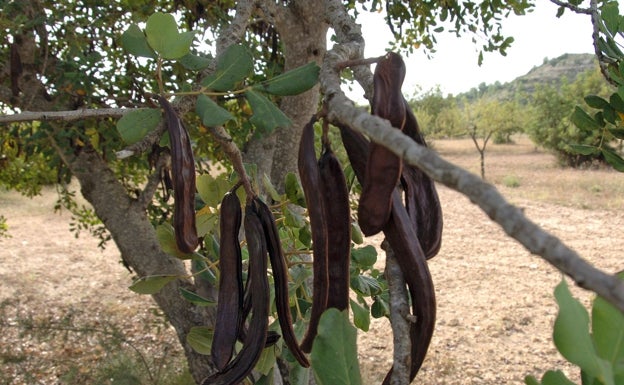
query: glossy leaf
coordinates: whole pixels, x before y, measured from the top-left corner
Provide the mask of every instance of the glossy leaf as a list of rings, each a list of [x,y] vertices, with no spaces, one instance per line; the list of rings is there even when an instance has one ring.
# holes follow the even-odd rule
[[[371,277],[362,275],[351,277],[350,282],[350,287],[354,290],[359,294],[366,296],[372,296],[381,294],[382,288],[378,281]]]
[[[357,354],[357,331],[349,321],[347,311],[341,312],[334,308],[324,311],[319,323],[317,336],[314,341],[310,357],[317,385],[361,385],[362,383]]]
[[[582,155],[590,155],[597,154],[600,150],[597,148],[593,146],[588,145],[584,145],[572,144],[574,145],[570,145],[571,149],[575,152]]]
[[[173,60],[182,58],[189,53],[192,42],[194,38],[195,31],[179,33],[175,19],[171,14],[156,12],[149,17],[146,23],[145,32],[148,44],[159,54],[164,58]]]
[[[364,241],[362,232],[357,221],[352,221],[351,224],[351,238],[354,243],[358,245],[363,243]]]
[[[155,294],[159,292],[164,286],[173,281],[179,278],[178,276],[166,275],[154,275],[150,276],[145,276],[140,278],[134,282],[129,287],[129,289],[139,294]]]
[[[230,112],[220,106],[207,96],[203,94],[198,96],[196,104],[196,111],[198,115],[202,120],[202,124],[207,127],[214,127],[222,125],[229,120],[233,120],[234,118],[230,113]]]
[[[198,306],[215,306],[216,302],[212,300],[207,299],[195,293],[184,288],[180,287],[179,289],[180,293],[182,296],[184,298],[188,301]]]
[[[381,318],[389,315],[390,313],[389,305],[386,301],[379,297],[376,297],[372,305],[371,306],[371,315],[375,318]]]
[[[615,367],[620,366],[620,371],[624,370],[624,315],[615,307],[600,297],[596,297],[593,304],[592,311],[592,331],[596,349],[599,355],[611,363]]]
[[[217,91],[229,91],[234,89],[236,85],[242,81],[253,72],[253,60],[247,48],[241,45],[231,45],[224,53],[218,57],[215,73],[205,78],[201,84],[206,88]]]
[[[623,113],[624,113],[624,102],[622,98],[618,93],[613,93],[615,94],[612,94],[609,101],[611,106],[617,111]]]
[[[609,128],[609,131],[615,138],[620,139],[624,139],[624,129],[620,128]]]
[[[353,321],[355,326],[359,329],[365,332],[368,332],[370,325],[370,312],[367,306],[366,307],[355,301],[351,299],[350,302],[351,308],[353,315]]]
[[[253,88],[267,93],[281,96],[296,95],[306,91],[311,88],[317,83],[320,67],[314,62],[309,63],[257,84]]]
[[[211,354],[211,349],[213,337],[213,330],[207,327],[203,326],[196,326],[192,327],[186,337],[187,342],[197,353],[207,355]]]
[[[609,105],[609,102],[601,97],[596,95],[589,95],[584,98],[584,99],[588,106],[592,107],[593,108],[600,109],[604,108]]]
[[[604,22],[605,26],[611,35],[614,35],[618,33],[620,22],[620,17],[617,2],[609,2],[604,5],[601,9],[600,15]]]
[[[285,192],[287,197],[290,202],[300,206],[305,207],[305,197],[303,193],[302,187],[297,177],[293,172],[288,172],[285,178]]]
[[[377,259],[377,251],[374,246],[368,245],[363,247],[355,249],[352,249],[351,255],[353,260],[363,269],[367,269],[371,267],[376,263]]]
[[[585,130],[598,130],[602,128],[594,119],[583,110],[580,107],[576,106],[570,118],[573,123],[578,127]]]
[[[199,71],[208,67],[212,61],[212,58],[205,57],[192,54],[193,53],[189,53],[184,56],[177,61],[187,69],[193,71]]]
[[[623,172],[624,172],[624,160],[620,155],[609,149],[603,147],[602,152],[602,153],[606,160],[612,167],[618,171]]]
[[[244,93],[253,112],[253,116],[250,118],[250,122],[258,129],[261,135],[267,134],[279,127],[286,127],[292,124],[289,118],[269,99],[256,91],[250,90]]]
[[[121,35],[121,43],[124,49],[129,53],[135,56],[141,57],[154,58],[156,57],[154,50],[150,47],[144,33],[137,25],[133,24],[128,27],[128,29]]]
[[[140,141],[148,133],[157,127],[162,118],[160,109],[136,109],[127,113],[117,121],[117,130],[124,142],[129,145]]]
[[[231,187],[229,182],[225,178],[221,177],[216,178],[206,172],[205,174],[199,175],[196,180],[196,185],[199,196],[206,205],[207,206],[215,208],[219,206],[224,195]]]
[[[176,243],[175,238],[175,234],[173,226],[166,222],[156,227],[156,233],[161,249],[166,253],[181,259],[190,259],[192,256],[192,254],[187,254],[179,250]]]
[[[604,382],[604,385],[613,385],[613,376],[610,363],[599,357],[596,351],[591,337],[589,331],[589,316],[582,304],[572,297],[572,296],[564,279],[555,289],[555,295],[559,308],[559,312],[555,321],[553,337],[556,346],[560,353],[570,362],[578,366],[590,375],[599,379]]]

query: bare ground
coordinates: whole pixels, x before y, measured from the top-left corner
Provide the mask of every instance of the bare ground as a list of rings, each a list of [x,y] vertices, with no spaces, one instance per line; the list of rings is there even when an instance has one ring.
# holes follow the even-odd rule
[[[54,191],[46,191],[42,196],[29,201],[12,193],[0,193],[0,213],[8,219],[11,237],[0,240],[0,384],[64,384],[85,383],[112,361],[119,352],[136,348],[144,357],[153,377],[144,384],[158,381],[158,368],[168,366],[180,371],[182,359],[173,334],[149,297],[136,295],[127,289],[131,276],[120,264],[118,252],[111,243],[103,253],[97,249],[97,241],[85,234],[76,239],[68,230],[69,214],[53,214]],[[551,340],[552,326],[557,310],[552,293],[562,275],[510,239],[477,208],[461,195],[444,187],[439,187],[445,222],[443,248],[430,264],[438,301],[438,321],[429,354],[414,384],[521,384],[528,373],[540,377],[548,369],[562,369],[573,379],[579,376],[557,353]],[[559,169],[551,156],[536,150],[523,138],[514,146],[491,146],[486,154],[486,174],[512,203],[523,208],[527,217],[559,237],[595,265],[610,272],[623,270],[621,252],[616,236],[624,225],[624,180],[621,174],[605,170],[580,171]],[[374,320],[369,333],[359,335],[359,349],[365,384],[378,384],[391,364],[390,328],[386,320]],[[469,141],[438,141],[434,146],[447,158],[474,171],[478,170],[478,156]],[[590,297],[586,292],[574,290],[587,303]],[[371,242],[376,245],[381,239],[373,238]]]

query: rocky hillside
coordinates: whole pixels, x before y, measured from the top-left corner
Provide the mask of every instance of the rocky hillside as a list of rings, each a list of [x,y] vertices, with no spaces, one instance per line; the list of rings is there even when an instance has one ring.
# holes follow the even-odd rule
[[[510,82],[502,84],[498,82],[489,85],[481,84],[478,88],[474,88],[463,94],[458,95],[458,97],[464,96],[469,100],[477,98],[486,95],[500,99],[509,99],[519,92],[526,93],[533,93],[537,84],[560,84],[565,78],[569,82],[574,81],[578,75],[597,67],[597,62],[593,54],[565,54],[553,59],[545,59],[542,64],[533,68],[526,74],[517,78]]]

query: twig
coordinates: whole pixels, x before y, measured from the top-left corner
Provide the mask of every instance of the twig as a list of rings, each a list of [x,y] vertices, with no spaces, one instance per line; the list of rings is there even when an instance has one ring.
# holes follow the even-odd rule
[[[213,136],[221,145],[223,150],[232,163],[234,169],[237,173],[244,188],[248,199],[250,199],[256,195],[253,189],[250,179],[245,170],[241,153],[237,145],[233,142],[232,138],[221,125],[216,127],[208,129]]]
[[[357,38],[336,45],[327,54],[321,68],[320,76],[321,90],[325,96],[329,111],[328,118],[332,121],[337,121],[369,136],[372,140],[385,146],[409,164],[418,167],[433,179],[463,194],[476,204],[510,236],[518,241],[529,251],[540,256],[559,270],[570,277],[581,287],[593,291],[624,312],[624,282],[615,275],[608,274],[591,265],[557,238],[544,230],[524,216],[523,212],[506,201],[493,185],[485,182],[475,175],[441,158],[433,151],[419,145],[400,131],[392,128],[388,121],[378,118],[355,106],[353,102],[347,98],[340,88],[340,77],[337,68],[338,63],[361,58],[363,48]],[[354,23],[350,18],[342,18],[336,23]],[[333,26],[336,31],[350,27],[339,24]],[[328,3],[334,3],[338,0],[328,0]]]
[[[583,14],[592,14],[592,10],[587,8],[583,8],[576,5],[570,4],[570,3],[558,0],[549,0],[554,4],[564,8],[567,8],[571,10],[576,13]]]
[[[58,120],[67,122],[92,118],[118,118],[135,109],[119,108],[102,108],[100,109],[87,109],[64,111],[25,111],[21,113],[9,115],[0,115],[0,123],[9,123],[37,121],[54,121]]]

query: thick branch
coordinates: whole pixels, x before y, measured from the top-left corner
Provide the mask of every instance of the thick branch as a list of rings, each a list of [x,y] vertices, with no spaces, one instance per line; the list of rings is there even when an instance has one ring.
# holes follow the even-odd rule
[[[353,102],[347,98],[340,88],[340,78],[337,70],[339,63],[349,60],[358,59],[361,55],[361,47],[357,40],[337,45],[327,53],[320,75],[321,88],[327,103],[329,119],[348,125],[354,129],[367,135],[375,142],[380,143],[402,158],[409,164],[418,167],[433,179],[467,196],[504,229],[507,234],[518,241],[529,251],[540,256],[559,270],[573,279],[579,286],[593,291],[604,298],[624,312],[624,283],[615,275],[608,274],[594,267],[554,236],[548,233],[524,216],[523,212],[506,201],[493,185],[486,183],[477,176],[442,159],[433,151],[419,145],[400,131],[392,128],[388,121],[378,118],[355,106]]]
[[[9,123],[37,121],[63,121],[67,122],[87,119],[90,118],[118,118],[131,111],[134,111],[131,109],[119,108],[104,108],[102,109],[88,109],[64,111],[26,111],[18,114],[6,115],[0,115],[0,123]]]

